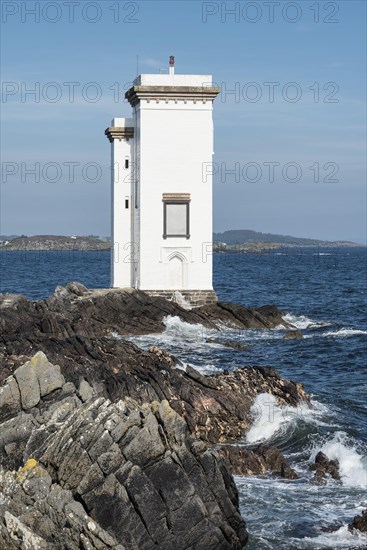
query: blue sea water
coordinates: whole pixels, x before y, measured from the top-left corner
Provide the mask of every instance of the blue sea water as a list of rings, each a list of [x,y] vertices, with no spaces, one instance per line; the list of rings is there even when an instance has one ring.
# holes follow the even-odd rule
[[[267,365],[277,368],[281,375],[302,383],[312,396],[312,407],[280,408],[267,394],[260,396],[254,406],[254,423],[243,445],[251,445],[262,442],[278,446],[299,474],[299,480],[287,481],[268,477],[236,477],[240,495],[240,506],[250,532],[249,550],[277,549],[362,548],[366,546],[366,537],[348,533],[347,523],[367,505],[366,489],[367,475],[366,391],[367,385],[366,352],[367,343],[366,300],[366,250],[361,248],[322,249],[286,249],[267,254],[214,254],[214,285],[220,299],[253,307],[273,303],[288,314],[285,318],[303,331],[304,339],[284,340],[285,329],[281,327],[271,330],[235,330],[224,327],[220,337],[245,343],[249,351],[234,350],[219,344],[207,343],[213,332],[201,326],[188,325],[175,317],[166,318],[166,330],[163,334],[132,338],[137,345],[146,348],[155,343],[174,353],[184,364],[191,364],[205,374],[248,365]],[[58,286],[71,281],[79,281],[91,288],[109,286],[110,257],[108,252],[41,252],[4,252],[0,253],[0,292],[22,293],[32,299],[46,298]],[[341,481],[328,480],[325,486],[314,485],[309,467],[319,449],[340,463]],[[322,528],[335,524],[336,532],[324,532]]]

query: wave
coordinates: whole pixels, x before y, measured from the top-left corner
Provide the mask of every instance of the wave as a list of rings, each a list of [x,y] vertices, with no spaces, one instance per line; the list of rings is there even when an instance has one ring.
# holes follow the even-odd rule
[[[317,453],[321,451],[330,459],[339,461],[339,469],[342,485],[349,487],[367,487],[367,457],[363,457],[357,450],[355,444],[352,443],[345,432],[337,431],[330,440],[326,441],[321,445],[314,447],[309,461],[313,462]]]
[[[334,323],[329,322],[325,321],[320,321],[311,319],[305,316],[298,316],[291,314],[287,314],[282,318],[286,321],[291,324],[296,328],[300,330],[323,328],[324,327],[332,326]],[[329,330],[325,332],[318,332],[317,336],[326,337],[342,338],[347,337],[363,335],[367,335],[367,330],[357,329],[344,327],[333,330]],[[304,337],[309,338],[314,337],[316,334],[305,334]],[[278,325],[277,329],[282,329],[287,328],[282,325]]]
[[[204,338],[210,330],[200,324],[191,324],[181,320],[180,316],[167,316],[163,318],[163,324],[166,326],[164,334],[167,336],[176,337],[187,339],[193,339]],[[212,332],[216,332],[213,329]]]
[[[323,321],[319,321],[313,320],[305,316],[298,316],[287,313],[282,319],[293,325],[298,329],[302,330],[303,329],[316,328],[328,326],[334,324],[329,322]]]
[[[296,424],[300,421],[320,424],[318,416],[322,415],[324,411],[322,406],[318,407],[318,403],[312,403],[312,409],[307,403],[301,403],[298,407],[284,406],[279,405],[274,395],[266,393],[261,393],[256,398],[251,408],[254,419],[252,426],[246,435],[246,442],[253,443],[270,439],[274,436],[284,432],[289,429],[290,425]]]
[[[335,331],[329,331],[323,334],[322,335],[322,336],[327,337],[347,337],[359,335],[365,335],[367,334],[367,330],[356,329],[348,328],[342,328]]]
[[[347,549],[356,548],[365,548],[367,541],[367,535],[356,531],[352,533],[349,530],[347,525],[344,525],[337,530],[331,533],[325,533],[321,534],[316,537],[306,537],[302,540],[307,544],[306,548],[315,548],[319,549],[324,548],[343,548]]]

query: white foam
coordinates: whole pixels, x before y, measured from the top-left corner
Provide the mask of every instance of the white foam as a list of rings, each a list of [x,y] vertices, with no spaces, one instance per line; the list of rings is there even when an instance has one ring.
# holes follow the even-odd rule
[[[339,461],[339,468],[342,484],[351,487],[367,487],[367,457],[363,457],[348,440],[348,436],[345,432],[337,431],[330,440],[325,442],[321,447],[314,449],[311,458],[313,462],[317,452],[321,451],[330,459]]]
[[[323,334],[322,336],[327,337],[348,337],[358,335],[365,335],[367,334],[367,330],[354,329],[350,328],[341,328],[341,329],[334,331],[329,331]]]
[[[188,339],[193,340],[202,339],[206,338],[209,334],[216,333],[215,329],[209,329],[200,324],[191,324],[181,320],[179,316],[168,316],[163,318],[163,322],[166,328],[164,334],[169,337],[173,337],[183,339]]]
[[[327,326],[330,326],[332,323],[324,321],[319,321],[313,320],[305,316],[298,316],[287,313],[282,319],[291,324],[298,329],[303,330],[301,329],[315,328]]]
[[[112,331],[111,334],[112,337],[118,340],[123,340],[123,338],[118,332],[114,331]]]
[[[156,338],[163,340],[179,339],[182,340],[203,340],[213,334],[218,334],[217,329],[210,329],[200,324],[193,324],[182,321],[179,316],[165,316],[162,321],[166,328],[163,333],[153,333],[140,337],[135,337],[127,336],[126,339],[132,340],[136,339],[149,340]],[[118,333],[114,331],[111,334],[113,338],[122,339],[124,338]]]
[[[344,525],[337,530],[331,533],[323,533],[316,537],[306,537],[301,540],[307,543],[307,548],[346,548],[365,547],[367,540],[367,535],[356,531],[350,532],[347,525]]]
[[[268,439],[278,432],[283,430],[291,423],[297,422],[298,419],[314,420],[315,415],[313,410],[304,402],[297,407],[292,407],[288,406],[284,407],[279,406],[277,400],[272,394],[262,393],[257,396],[251,408],[251,411],[254,417],[254,421],[252,426],[246,435],[247,442],[252,443]]]
[[[191,310],[192,308],[191,304],[188,302],[182,294],[181,292],[177,291],[176,290],[173,294],[172,301],[177,304],[181,307],[186,310]]]

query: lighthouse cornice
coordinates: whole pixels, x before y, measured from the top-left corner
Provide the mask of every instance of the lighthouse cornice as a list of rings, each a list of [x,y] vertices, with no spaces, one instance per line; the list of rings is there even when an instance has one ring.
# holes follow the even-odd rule
[[[196,102],[199,101],[205,103],[208,101],[213,101],[220,92],[220,88],[213,86],[132,86],[125,94],[125,98],[128,100],[132,107],[136,106],[141,100],[152,101],[168,101],[172,100],[176,101],[192,101]]]
[[[132,139],[134,136],[134,127],[110,127],[105,130],[105,134],[111,143],[115,140],[113,139],[118,139],[119,141],[124,140]]]

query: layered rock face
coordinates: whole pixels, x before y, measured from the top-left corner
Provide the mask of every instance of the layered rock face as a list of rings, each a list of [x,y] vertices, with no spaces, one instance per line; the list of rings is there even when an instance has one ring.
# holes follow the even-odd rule
[[[78,283],[71,283],[65,288],[61,287],[47,300],[33,302],[16,295],[0,295],[0,358],[4,359],[0,375],[3,379],[11,372],[4,367],[18,367],[38,349],[48,354],[49,358],[61,364],[62,356],[67,356],[67,364],[80,363],[84,365],[98,362],[102,365],[108,360],[117,366],[119,364],[112,356],[122,357],[122,350],[115,350],[110,338],[106,340],[102,339],[115,331],[121,335],[146,334],[163,331],[165,327],[163,320],[168,316],[179,316],[184,322],[201,324],[206,327],[217,328],[221,323],[240,328],[272,328],[280,324],[288,325],[282,318],[283,313],[274,306],[266,306],[256,309],[249,309],[238,305],[220,302],[188,311],[176,304],[162,298],[149,296],[141,291],[112,289],[90,291]],[[124,360],[127,365],[134,364],[134,349],[132,347],[124,353]]]
[[[0,548],[94,549],[109,548],[132,550],[165,549],[241,549],[246,542],[247,536],[244,522],[238,512],[237,492],[233,481],[221,459],[189,434],[185,421],[164,401],[141,405],[129,398],[113,403],[103,398],[97,398],[85,381],[78,388],[63,379],[59,368],[49,363],[45,355],[41,351],[5,381],[0,393],[1,433],[0,516]]]
[[[226,461],[229,464],[231,472],[236,475],[244,475],[248,476],[255,475],[261,475],[269,473],[287,479],[297,479],[298,475],[289,465],[280,451],[273,447],[265,445],[259,445],[253,449],[249,449],[238,445],[225,445],[219,448],[219,453]]]
[[[255,310],[221,303],[188,311],[176,304],[135,291],[111,290],[90,291],[74,283],[60,289],[46,301],[33,302],[18,296],[0,296],[0,453],[1,459],[0,548],[101,549],[221,550],[243,548],[247,539],[245,524],[239,514],[237,491],[230,471],[254,473],[268,471],[292,478],[292,472],[278,451],[264,448],[246,455],[221,447],[243,437],[253,421],[250,409],[258,393],[272,393],[280,404],[296,406],[309,398],[300,384],[282,379],[273,368],[249,367],[206,377],[189,367],[184,371],[175,367],[175,360],[159,348],[143,351],[122,337],[129,334],[143,334],[165,330],[164,316],[177,315],[184,321],[214,328],[223,323],[242,328],[270,328],[284,322],[280,311],[272,305]],[[230,467],[214,448],[218,446]]]
[[[281,379],[274,369],[262,367],[244,368],[214,376],[203,376],[190,367],[185,372],[172,368],[172,359],[166,354],[155,351],[145,352],[126,340],[113,338],[113,331],[123,334],[164,330],[163,318],[167,315],[178,315],[184,321],[194,323],[202,322],[213,327],[223,322],[260,328],[277,326],[282,319],[282,313],[273,306],[251,310],[232,304],[218,304],[187,311],[161,298],[150,297],[139,291],[122,291],[118,290],[90,291],[75,283],[59,291],[46,301],[31,302],[19,297],[4,299],[0,303],[0,357],[2,361],[0,376],[2,380],[41,349],[53,364],[59,364],[64,378],[77,387],[85,379],[98,395],[114,401],[130,396],[139,403],[168,400],[172,408],[186,419],[191,432],[211,443],[223,442],[243,436],[252,422],[250,407],[257,394],[264,392],[273,393],[281,404],[297,405],[300,401],[309,399],[301,385]]]

